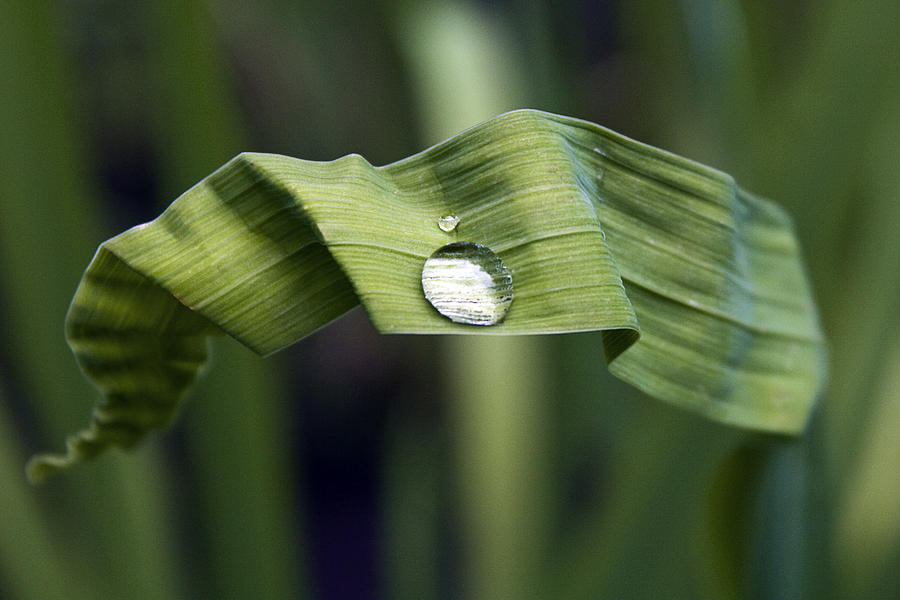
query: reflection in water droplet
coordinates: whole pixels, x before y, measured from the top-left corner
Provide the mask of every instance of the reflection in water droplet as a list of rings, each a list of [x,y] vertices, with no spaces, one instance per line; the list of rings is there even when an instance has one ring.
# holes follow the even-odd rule
[[[455,230],[460,221],[460,218],[452,214],[443,216],[438,219],[438,225],[441,230],[445,232],[451,232]]]
[[[437,311],[454,322],[475,325],[495,325],[503,320],[513,300],[513,283],[509,270],[499,257],[487,247],[473,242],[455,242],[441,247],[426,260],[422,273],[422,285],[425,296]]]

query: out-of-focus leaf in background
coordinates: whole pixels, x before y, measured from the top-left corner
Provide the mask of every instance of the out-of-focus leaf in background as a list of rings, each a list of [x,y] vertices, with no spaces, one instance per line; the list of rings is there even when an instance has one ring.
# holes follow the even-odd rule
[[[411,3],[401,2],[121,3],[103,0],[58,3],[13,1],[0,6],[0,308],[3,458],[0,462],[0,596],[13,598],[344,597],[436,598],[893,597],[900,592],[895,417],[900,274],[900,182],[897,175],[900,37],[895,31],[900,5],[890,0],[782,4],[772,1]],[[358,312],[263,364],[235,346],[215,345],[213,367],[188,401],[182,424],[123,460],[115,455],[37,490],[24,484],[22,460],[80,424],[94,397],[63,343],[62,322],[68,301],[97,242],[157,214],[161,207],[241,149],[325,160],[358,151],[375,164],[389,163],[492,115],[525,106],[579,116],[732,173],[743,185],[784,205],[794,217],[831,347],[831,385],[804,437],[796,442],[748,434],[697,419],[631,391],[598,368],[600,335],[472,340],[376,336]],[[496,369],[509,374],[509,384],[478,385]],[[236,460],[219,471],[221,452]]]

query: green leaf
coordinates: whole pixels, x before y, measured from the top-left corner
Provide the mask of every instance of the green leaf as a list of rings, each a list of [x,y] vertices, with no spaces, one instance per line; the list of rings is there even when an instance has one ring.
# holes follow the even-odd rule
[[[93,456],[110,445],[130,447],[149,430],[165,426],[206,358],[205,337],[222,330],[262,355],[272,353],[308,335],[361,302],[377,328],[384,333],[531,334],[601,330],[610,371],[649,394],[720,421],[754,429],[794,433],[803,428],[824,379],[824,343],[789,218],[774,205],[741,190],[725,174],[624,137],[591,123],[527,109],[498,116],[406,160],[376,168],[355,154],[325,164],[266,154],[241,154],[181,196],[160,217],[103,243],[86,272],[67,316],[67,339],[84,371],[104,393],[88,430],[69,438],[67,456],[37,456],[28,469],[33,480]],[[500,256],[512,274],[515,298],[504,321],[492,327],[476,327],[452,322],[436,312],[423,296],[420,277],[425,258],[452,240],[483,243]],[[449,234],[438,227],[437,219],[450,213],[461,219]]]

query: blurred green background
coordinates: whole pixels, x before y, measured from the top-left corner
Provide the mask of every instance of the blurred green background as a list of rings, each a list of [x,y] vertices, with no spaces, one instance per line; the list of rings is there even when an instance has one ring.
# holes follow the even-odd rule
[[[222,1],[5,0],[0,10],[0,599],[307,598],[314,599],[883,598],[900,596],[900,218],[900,4],[894,0],[793,2],[771,0],[467,1]],[[717,425],[653,401],[607,375],[597,334],[507,339],[379,336],[360,309],[275,357],[263,361],[227,338],[215,341],[213,362],[176,424],[129,454],[115,453],[36,488],[25,484],[24,461],[37,450],[61,450],[63,437],[85,425],[96,392],[82,379],[62,337],[67,303],[98,242],[157,215],[175,197],[241,150],[273,152],[323,161],[356,151],[377,165],[400,159],[495,114],[524,106],[581,117],[724,170],[746,188],[777,200],[794,215],[831,345],[831,385],[802,439],[771,437]]]

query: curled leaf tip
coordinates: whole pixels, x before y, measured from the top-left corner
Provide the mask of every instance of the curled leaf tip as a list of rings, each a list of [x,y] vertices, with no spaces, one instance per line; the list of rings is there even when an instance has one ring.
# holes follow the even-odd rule
[[[113,441],[108,434],[94,424],[90,428],[69,437],[66,441],[66,454],[40,454],[33,457],[26,463],[26,475],[30,483],[35,484],[41,483],[49,476],[55,473],[66,470],[80,463],[90,460],[102,452],[110,445],[116,445],[127,448],[130,444],[124,439]]]
[[[90,429],[69,439],[66,457],[37,456],[27,466],[32,481],[90,458],[110,446],[129,447],[151,430],[166,426],[206,359],[206,336],[223,332],[266,356],[321,328],[361,302],[378,330],[389,333],[526,334],[599,331],[610,372],[653,396],[724,423],[766,431],[801,432],[824,382],[824,342],[790,219],[779,207],[738,187],[729,175],[627,138],[590,122],[524,109],[493,118],[412,157],[378,168],[354,154],[325,164],[269,154],[242,153],[182,195],[161,216],[104,242],[83,276],[67,316],[66,337],[82,369],[102,392]],[[453,241],[487,247],[508,270],[515,301],[504,303],[504,315],[479,328],[443,315],[423,293],[423,267],[429,257]],[[485,281],[476,270],[451,284],[471,291],[470,281]],[[447,260],[439,267],[458,268]]]

